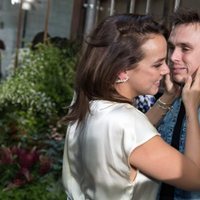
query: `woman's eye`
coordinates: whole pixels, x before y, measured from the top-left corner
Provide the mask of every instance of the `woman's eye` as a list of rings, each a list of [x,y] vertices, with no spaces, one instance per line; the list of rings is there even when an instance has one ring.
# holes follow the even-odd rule
[[[155,64],[154,67],[158,68],[158,67],[162,66],[163,63],[157,63],[159,64]]]

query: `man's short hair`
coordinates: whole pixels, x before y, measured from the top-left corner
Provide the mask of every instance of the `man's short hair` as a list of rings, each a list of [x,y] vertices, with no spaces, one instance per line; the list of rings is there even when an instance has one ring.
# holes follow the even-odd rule
[[[196,23],[200,23],[200,16],[199,11],[190,9],[181,8],[179,9],[172,15],[171,20],[171,21],[174,26],[183,24]]]

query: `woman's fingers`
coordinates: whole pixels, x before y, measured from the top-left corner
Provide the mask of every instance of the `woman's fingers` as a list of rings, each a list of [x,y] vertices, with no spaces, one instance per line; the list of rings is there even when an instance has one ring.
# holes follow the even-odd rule
[[[165,77],[164,82],[165,80],[165,86],[167,90],[171,90],[173,86],[173,83],[169,74],[166,74]]]
[[[170,74],[166,74],[165,77],[165,91],[169,94],[174,96],[175,97],[181,96],[180,95],[181,91],[181,87],[172,81],[171,75]]]
[[[191,84],[198,88],[200,89],[200,67],[199,67],[194,76],[193,80],[193,84]]]
[[[185,84],[183,88],[183,91],[189,90],[191,88],[192,82],[193,81],[191,76],[188,76],[186,82],[185,80]]]
[[[193,79],[191,76],[188,76],[182,91],[182,96],[184,103],[186,107],[190,108],[190,106],[193,106],[195,109],[199,107],[200,101],[200,67],[199,67],[194,76],[193,75]]]

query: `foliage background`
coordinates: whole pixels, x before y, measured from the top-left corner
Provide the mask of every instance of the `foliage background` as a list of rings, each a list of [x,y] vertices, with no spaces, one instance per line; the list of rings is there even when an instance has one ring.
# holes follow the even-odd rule
[[[66,199],[61,182],[62,157],[64,141],[64,137],[67,126],[62,120],[67,111],[66,106],[69,105],[73,95],[73,81],[76,59],[77,61],[79,44],[68,42],[64,44],[42,44],[38,45],[37,50],[26,52],[20,63],[20,67],[9,75],[7,79],[2,81],[0,85],[0,142],[1,146],[0,153],[0,197],[3,199],[27,199],[31,200],[38,199]],[[23,159],[19,159],[21,155],[23,155]],[[44,172],[41,174],[41,168]]]

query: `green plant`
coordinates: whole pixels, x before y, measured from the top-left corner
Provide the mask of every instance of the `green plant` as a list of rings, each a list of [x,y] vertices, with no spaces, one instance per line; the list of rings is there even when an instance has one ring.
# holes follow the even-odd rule
[[[0,138],[0,159],[1,189],[6,191],[0,191],[0,196],[4,199],[39,199],[61,199],[66,197],[60,186],[60,182],[62,162],[62,155],[64,143],[64,136],[66,129],[66,125],[61,122],[66,113],[66,106],[69,105],[73,95],[73,81],[75,65],[77,57],[76,44],[73,48],[71,42],[69,48],[59,48],[50,44],[44,45],[39,45],[37,51],[27,53],[23,59],[18,69],[4,81],[0,85],[0,129],[1,133]]]
[[[10,123],[12,120],[12,127],[14,123],[17,129],[25,132],[34,133],[43,128],[53,121],[56,121],[57,118],[66,114],[66,107],[72,99],[73,91],[73,87],[74,67],[76,60],[76,54],[70,57],[66,57],[66,52],[71,50],[64,49],[60,49],[49,44],[47,45],[41,45],[36,52],[31,52],[25,56],[21,64],[22,66],[12,75],[0,85],[0,127],[1,131],[6,132],[10,130]]]
[[[0,175],[1,173],[0,185],[4,186],[6,189],[10,189],[23,186],[28,183],[33,183],[31,182],[36,181],[47,173],[53,174],[55,178],[58,179],[60,178],[60,173],[62,170],[62,157],[64,142],[63,136],[56,131],[52,131],[50,134],[40,135],[26,142],[26,145],[22,145],[22,143],[18,143],[18,145],[7,146],[3,145],[0,148]]]
[[[36,182],[29,184],[27,184],[20,188],[15,188],[11,190],[5,191],[3,187],[1,185],[0,188],[0,195],[1,199],[6,200],[11,200],[9,199],[18,200],[27,200],[25,199],[32,200],[39,200],[37,199],[44,200],[64,200],[66,199],[66,195],[63,190],[61,180],[55,180],[55,179],[51,174],[47,174],[47,175],[43,177],[39,180]]]

